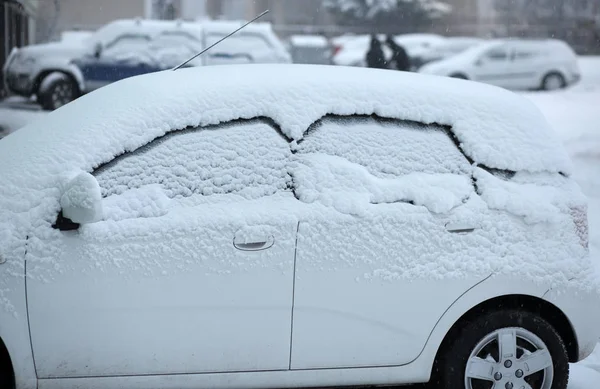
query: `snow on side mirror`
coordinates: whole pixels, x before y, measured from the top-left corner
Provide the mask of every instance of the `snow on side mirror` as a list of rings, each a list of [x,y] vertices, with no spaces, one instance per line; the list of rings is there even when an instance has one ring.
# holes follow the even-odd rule
[[[70,219],[73,223],[82,224],[94,223],[103,219],[102,199],[100,187],[94,176],[86,172],[81,172],[67,184],[63,193],[60,199],[60,203],[62,210],[62,215],[66,218]]]

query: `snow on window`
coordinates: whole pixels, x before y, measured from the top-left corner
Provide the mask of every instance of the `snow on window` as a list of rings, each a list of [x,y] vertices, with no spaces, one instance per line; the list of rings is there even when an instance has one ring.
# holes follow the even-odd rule
[[[339,157],[320,154],[309,154],[299,156],[292,170],[294,179],[296,196],[302,201],[309,203],[317,201],[328,206],[332,206],[340,212],[356,215],[362,215],[369,204],[379,204],[405,202],[424,206],[432,212],[437,213],[445,213],[462,204],[474,191],[470,178],[466,175],[411,173],[400,177],[388,178],[380,178],[371,174],[362,166]]]
[[[289,178],[287,174],[286,165],[291,152],[288,143],[276,130],[266,123],[259,121],[246,121],[208,127],[172,132],[131,153],[119,157],[96,171],[95,175],[101,187],[103,196],[119,195],[128,190],[158,183],[169,198],[186,197],[196,194],[208,196],[218,194],[237,193],[247,198],[256,198],[274,193],[287,187]]]
[[[377,177],[398,176],[413,173],[469,174],[471,169],[468,160],[464,157],[443,128],[434,126],[427,126],[412,122],[379,119],[370,117],[329,117],[317,123],[298,145],[297,153],[321,153],[341,157],[351,162],[364,166],[369,172]]]

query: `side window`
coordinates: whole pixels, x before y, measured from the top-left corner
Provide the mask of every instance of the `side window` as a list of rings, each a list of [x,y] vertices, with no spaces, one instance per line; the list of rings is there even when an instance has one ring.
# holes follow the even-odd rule
[[[314,125],[296,147],[292,172],[296,197],[300,200],[308,203],[316,201],[333,206],[339,211],[358,214],[366,209],[365,204],[409,203],[426,207],[432,212],[447,212],[464,202],[474,191],[471,179],[471,165],[443,127],[368,117],[328,117]]]
[[[330,117],[322,120],[314,125],[299,144],[297,154],[320,153],[340,157],[366,168],[370,174],[381,178],[406,175],[415,172],[449,174],[470,174],[470,164],[454,143],[448,132],[439,126],[431,126],[410,122],[362,117]]]
[[[252,120],[172,132],[133,152],[122,155],[105,165],[97,169],[94,173],[100,185],[103,197],[119,195],[131,189],[136,189],[151,185],[159,185],[167,196],[171,198],[189,197],[194,195],[207,196],[235,193],[247,198],[256,198],[273,194],[289,187],[290,179],[287,171],[288,159],[291,154],[288,142],[272,127],[267,122]]]
[[[103,57],[114,57],[121,54],[125,54],[132,51],[138,51],[142,48],[146,47],[150,41],[151,37],[147,35],[135,34],[126,34],[118,37],[114,40],[108,43],[104,48],[102,54]]]
[[[508,58],[508,54],[506,49],[504,48],[496,48],[490,50],[486,52],[485,57],[486,58],[491,61],[506,61]]]
[[[246,54],[251,56],[256,61],[270,55],[273,51],[273,49],[269,42],[262,36],[258,34],[245,33],[241,32],[239,34],[232,36],[225,40],[215,47],[215,52],[227,54]],[[225,35],[212,33],[207,35],[206,40],[206,45],[207,47],[221,39]]]

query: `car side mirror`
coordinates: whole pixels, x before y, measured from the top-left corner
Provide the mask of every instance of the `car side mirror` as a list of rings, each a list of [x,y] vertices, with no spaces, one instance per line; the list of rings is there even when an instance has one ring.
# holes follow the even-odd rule
[[[98,42],[94,45],[94,56],[95,58],[99,58],[101,56],[103,49],[102,43]]]
[[[77,224],[87,224],[97,222],[103,219],[102,199],[100,187],[95,177],[86,172],[81,172],[66,185],[63,193],[60,199],[60,204],[62,211],[62,216]]]

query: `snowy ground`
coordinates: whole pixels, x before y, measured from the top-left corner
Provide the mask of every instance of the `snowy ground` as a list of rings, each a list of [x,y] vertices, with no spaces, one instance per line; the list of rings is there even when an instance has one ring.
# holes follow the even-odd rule
[[[589,199],[590,245],[593,255],[600,267],[600,57],[581,58],[583,79],[580,84],[566,91],[547,93],[530,93],[526,94],[544,113],[550,121],[563,141],[576,166],[575,176]],[[0,103],[0,138],[31,121],[43,118],[45,114],[34,105],[18,99],[11,100]],[[600,385],[600,345],[593,355],[583,362],[572,366],[569,389],[597,389]]]

